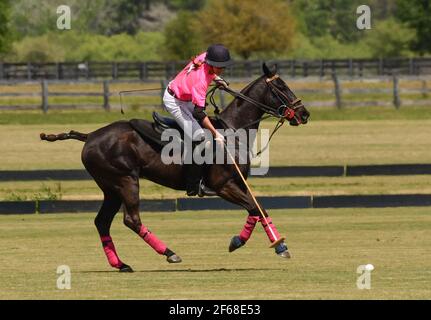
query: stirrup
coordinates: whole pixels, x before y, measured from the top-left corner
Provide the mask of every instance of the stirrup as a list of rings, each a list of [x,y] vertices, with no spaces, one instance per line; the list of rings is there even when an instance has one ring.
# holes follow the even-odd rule
[[[215,196],[218,194],[213,190],[204,185],[203,180],[202,178],[199,183],[199,188],[198,195],[199,197],[210,196]]]

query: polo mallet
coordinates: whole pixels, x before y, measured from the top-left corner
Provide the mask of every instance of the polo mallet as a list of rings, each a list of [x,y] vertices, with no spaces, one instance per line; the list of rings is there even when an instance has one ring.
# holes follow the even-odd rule
[[[270,246],[270,248],[273,248],[285,240],[285,237],[280,237],[278,240],[272,229],[265,216],[265,215],[253,193],[241,171],[234,158],[227,147],[226,143],[224,140],[224,145],[227,152],[227,153],[231,159],[237,171],[245,185],[251,196],[259,211],[270,231],[274,239],[276,239]]]

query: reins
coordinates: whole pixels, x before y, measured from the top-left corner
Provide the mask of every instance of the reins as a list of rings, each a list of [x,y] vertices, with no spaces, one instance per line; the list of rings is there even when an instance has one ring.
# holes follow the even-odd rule
[[[282,104],[275,113],[274,109],[267,105],[253,99],[239,92],[233,90],[228,87],[220,87],[214,86],[208,93],[209,99],[211,104],[215,109],[216,118],[226,127],[235,131],[249,127],[254,124],[258,123],[273,116],[279,119],[270,136],[267,143],[254,157],[258,156],[267,149],[272,138],[279,129],[284,123],[286,119],[291,120],[295,115],[295,105],[301,101],[300,99],[296,99],[291,103],[286,95],[271,82],[279,77],[276,73],[273,77],[266,79],[266,83],[272,91]],[[239,128],[232,128],[219,116],[220,110],[215,101],[214,96],[215,92],[217,89],[225,91],[235,97],[246,101],[262,110],[268,114]]]
[[[253,157],[258,156],[267,149],[272,138],[279,129],[284,123],[286,119],[292,119],[295,115],[295,105],[301,101],[299,98],[291,102],[285,93],[275,86],[272,81],[279,78],[277,74],[272,77],[265,80],[270,89],[282,104],[277,109],[277,111],[265,104],[255,100],[239,92],[233,90],[228,87],[221,87],[215,86],[209,90],[206,96],[208,97],[211,104],[215,110],[214,112],[217,120],[219,120],[225,127],[235,131],[249,127],[273,116],[279,119],[269,137],[267,144],[258,152]],[[214,95],[217,89],[226,91],[234,97],[246,101],[264,111],[267,115],[261,117],[239,128],[231,128],[220,116],[220,109],[215,100]],[[151,88],[147,89],[127,90],[119,92],[121,109],[121,113],[124,114],[122,96],[125,93],[155,91],[162,89],[160,88]],[[253,81],[250,85],[254,83]]]

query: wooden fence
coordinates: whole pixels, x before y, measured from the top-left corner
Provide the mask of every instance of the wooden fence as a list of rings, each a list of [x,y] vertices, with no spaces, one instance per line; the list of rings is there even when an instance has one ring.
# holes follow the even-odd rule
[[[53,80],[106,79],[116,80],[121,79],[158,80],[169,79],[184,67],[187,61],[177,61],[165,62],[150,61],[146,62],[81,62],[47,63],[14,63],[0,62],[0,80],[24,80],[49,79]],[[431,58],[418,57],[413,58],[371,59],[293,60],[274,60],[268,62],[277,64],[279,72],[282,76],[297,77],[319,76],[324,77],[335,73],[339,76],[362,77],[380,76],[397,74],[402,75],[431,75]],[[226,70],[226,76],[230,78],[241,77],[251,77],[262,74],[262,60],[253,60],[251,61],[238,61]]]
[[[332,77],[322,78],[295,78],[285,79],[297,96],[301,97],[307,106],[320,107],[335,107],[340,108],[352,106],[393,106],[397,108],[404,106],[414,105],[418,106],[423,105],[431,106],[431,99],[428,99],[431,90],[428,85],[431,81],[431,77],[409,77],[393,76],[369,78],[358,80],[352,80],[348,78],[341,78],[333,73]],[[119,108],[119,92],[111,89],[111,85],[121,85],[148,86],[149,82],[133,81],[110,81],[106,80],[100,81],[73,81],[42,80],[26,82],[0,81],[0,110],[33,109],[40,109],[45,113],[51,108],[57,109],[68,108],[102,108],[108,111],[113,107]],[[156,90],[148,91],[131,90],[124,99],[124,107],[127,107],[127,98],[134,97],[139,100],[151,97],[152,103],[140,103],[147,107],[160,106],[167,80],[151,82],[152,86]],[[222,108],[229,103],[232,97],[220,90],[217,97]],[[58,97],[69,98],[83,97],[84,100],[79,103],[71,104],[58,103]],[[77,86],[81,88],[81,92],[68,89],[61,92],[50,90],[51,86],[59,85],[63,88],[70,86]],[[253,79],[244,79],[239,82],[236,80],[231,82],[231,87],[238,90]],[[21,99],[29,98],[40,103],[29,105],[14,103],[14,99]],[[100,103],[85,102],[85,97],[99,97]],[[101,89],[100,92],[84,90],[89,84]],[[2,99],[9,99],[8,104],[2,104]],[[51,98],[56,98],[57,103],[52,103]],[[26,84],[31,89],[25,89]],[[20,89],[14,92],[19,85]]]

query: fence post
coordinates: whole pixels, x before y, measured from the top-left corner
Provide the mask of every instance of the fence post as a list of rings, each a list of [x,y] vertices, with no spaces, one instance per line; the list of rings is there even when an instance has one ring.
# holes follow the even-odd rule
[[[144,62],[140,64],[140,79],[142,80],[146,80],[147,78],[147,66],[145,62]]]
[[[175,76],[176,72],[176,62],[174,61],[173,60],[170,66],[170,73],[168,79],[169,79]]]
[[[354,76],[353,61],[353,59],[349,59],[349,73],[351,80]]]
[[[393,102],[396,109],[399,109],[401,105],[401,103],[399,95],[399,80],[398,78],[394,73],[393,78],[393,98],[394,98]]]
[[[334,90],[336,102],[336,107],[339,109],[343,108],[342,107],[341,94],[341,90],[338,78],[335,72],[332,72],[332,78],[334,82]]]
[[[59,80],[60,74],[60,70],[59,65],[61,65],[57,62],[58,63],[55,63],[56,70],[55,71],[55,76],[57,80]]]
[[[414,74],[414,60],[415,59],[411,58],[409,60],[409,74],[412,75]]]
[[[31,80],[32,78],[32,66],[30,62],[28,62],[27,65],[27,80]]]
[[[290,62],[291,76],[294,78],[296,75],[296,71],[295,64],[296,60],[291,60]]]
[[[88,61],[86,61],[85,64],[86,68],[85,69],[86,75],[86,79],[89,79],[90,77],[90,65]]]
[[[320,72],[320,78],[323,78],[325,74],[324,73],[324,64],[323,59],[320,59],[320,63],[319,61],[320,65],[319,64]]]
[[[423,98],[427,98],[428,97],[428,93],[427,82],[426,80],[422,80],[422,94]]]
[[[118,66],[116,62],[113,62],[112,67],[112,77],[114,80],[117,79],[118,75]]]
[[[41,87],[42,105],[42,109],[44,113],[47,113],[49,105],[48,104],[48,85],[47,80],[43,79],[41,82]]]
[[[103,107],[105,110],[106,111],[110,111],[109,96],[110,98],[109,86],[109,82],[108,80],[104,80],[103,83],[103,94],[104,102]]]
[[[383,58],[379,58],[378,63],[378,75],[381,75],[379,76],[383,75],[384,70],[382,69],[384,69],[383,66],[383,60],[384,62]]]

